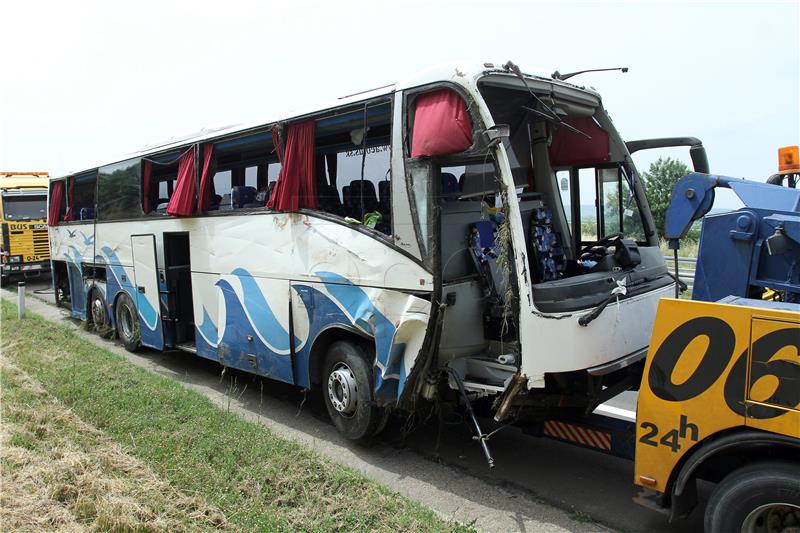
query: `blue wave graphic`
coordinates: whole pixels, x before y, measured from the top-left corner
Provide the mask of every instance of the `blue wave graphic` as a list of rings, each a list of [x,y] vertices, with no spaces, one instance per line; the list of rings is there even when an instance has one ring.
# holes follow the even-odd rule
[[[248,319],[243,306],[231,285],[225,280],[219,280],[216,284],[221,290],[224,298],[226,317],[226,325],[219,343],[218,352],[225,365],[240,368],[289,383],[293,383],[293,375],[290,356],[277,354],[266,345],[257,334],[254,326]],[[250,356],[255,356],[257,363],[256,368],[251,367]],[[287,338],[283,340],[283,345],[288,347],[288,333]],[[279,341],[273,337],[271,340]]]
[[[201,334],[211,346],[217,346],[219,340],[217,327],[213,322],[209,315],[207,310],[203,306],[203,316],[201,324],[197,328],[201,333]]]
[[[109,259],[107,266],[112,272],[119,284],[137,304],[138,311],[145,325],[153,332],[157,329],[159,322],[159,317],[157,312],[146,298],[137,298],[131,287],[133,286],[130,282],[124,286],[121,281],[122,277],[130,278],[121,263],[114,251],[109,246],[103,246],[102,251]]]
[[[244,308],[248,316],[252,319],[251,323],[259,335],[263,339],[278,352],[289,353],[290,349],[289,333],[279,322],[275,316],[255,280],[249,272],[242,268],[237,268],[231,272],[236,276],[242,285],[243,301]],[[300,340],[294,338],[295,347],[299,346]]]

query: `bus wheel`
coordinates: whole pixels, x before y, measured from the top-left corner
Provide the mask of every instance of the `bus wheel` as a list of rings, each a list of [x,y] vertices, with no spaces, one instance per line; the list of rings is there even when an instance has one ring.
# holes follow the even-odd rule
[[[340,433],[350,440],[360,442],[366,442],[374,435],[383,417],[382,409],[375,405],[373,398],[373,386],[372,369],[369,363],[367,354],[363,348],[354,342],[346,341],[336,341],[330,347],[325,358],[325,371],[323,375],[323,384],[325,402],[330,418]]]
[[[713,493],[706,507],[704,528],[707,533],[739,532],[746,533],[777,533],[787,531],[796,531],[800,524],[800,465],[796,463],[776,461],[754,463],[736,470],[721,481]]]
[[[8,285],[9,281],[9,276],[0,276],[0,287],[4,287]]]
[[[112,329],[110,325],[110,321],[106,309],[106,302],[100,291],[96,289],[92,289],[90,293],[89,310],[89,316],[95,332],[103,338],[107,338],[110,336]]]
[[[136,309],[131,299],[127,294],[123,293],[119,297],[115,308],[116,330],[119,338],[127,351],[134,352],[140,347],[140,331]]]

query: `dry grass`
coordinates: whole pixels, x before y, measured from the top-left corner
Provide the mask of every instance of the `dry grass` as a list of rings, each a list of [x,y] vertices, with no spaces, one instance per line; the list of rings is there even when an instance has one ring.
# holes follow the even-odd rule
[[[13,463],[3,458],[3,485],[14,485],[20,479],[29,479],[25,492],[13,491],[15,504],[3,502],[1,531],[24,525],[26,515],[29,530],[72,529],[118,531],[229,529],[255,531],[471,531],[468,527],[441,519],[429,509],[371,481],[359,473],[331,461],[297,443],[280,438],[265,427],[218,408],[206,398],[170,379],[148,372],[76,335],[70,327],[46,321],[32,312],[19,322],[14,305],[0,301],[3,354],[14,366],[0,374],[7,383],[2,394],[8,413],[2,421],[10,423],[6,448],[19,455]]]
[[[5,531],[198,531],[228,528],[224,515],[201,499],[184,495],[166,483],[140,461],[127,453],[112,439],[96,428],[82,421],[71,411],[47,393],[38,382],[0,354],[0,371],[2,375],[2,421],[0,425],[0,528]],[[4,352],[14,347],[3,345]]]

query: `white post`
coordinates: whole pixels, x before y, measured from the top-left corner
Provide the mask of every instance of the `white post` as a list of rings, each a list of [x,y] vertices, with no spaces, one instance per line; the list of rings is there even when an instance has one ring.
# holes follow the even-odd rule
[[[18,317],[21,321],[25,315],[25,293],[26,289],[25,282],[18,282]]]

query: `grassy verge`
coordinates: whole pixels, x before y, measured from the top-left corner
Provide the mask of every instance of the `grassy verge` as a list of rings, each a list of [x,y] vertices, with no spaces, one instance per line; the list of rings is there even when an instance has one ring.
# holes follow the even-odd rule
[[[327,460],[300,445],[278,437],[264,427],[217,408],[208,399],[168,379],[150,373],[76,336],[69,328],[46,321],[34,315],[20,322],[16,318],[16,307],[3,300],[1,311],[2,354],[21,375],[29,375],[60,405],[77,416],[73,428],[54,427],[53,434],[72,433],[77,440],[88,439],[80,424],[90,425],[110,442],[97,441],[95,448],[116,447],[119,452],[140,462],[161,483],[184,499],[167,497],[177,507],[166,511],[156,498],[148,501],[159,516],[172,518],[164,526],[149,524],[151,529],[201,529],[212,527],[253,530],[297,530],[462,531],[462,526],[442,521],[432,511],[386,489],[351,470]],[[51,444],[27,427],[24,431],[13,429],[18,447],[47,454],[52,452]],[[3,403],[7,409],[24,390],[11,372],[4,371]],[[8,462],[3,458],[3,485],[7,485]],[[97,496],[87,496],[96,507]]]

